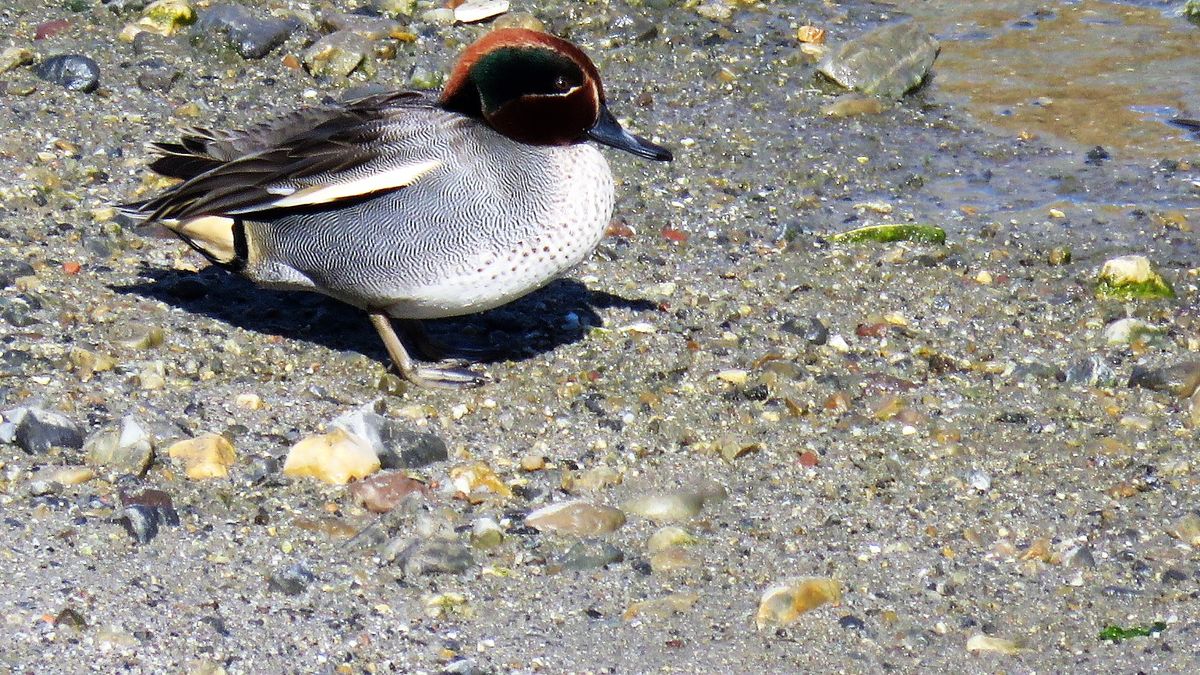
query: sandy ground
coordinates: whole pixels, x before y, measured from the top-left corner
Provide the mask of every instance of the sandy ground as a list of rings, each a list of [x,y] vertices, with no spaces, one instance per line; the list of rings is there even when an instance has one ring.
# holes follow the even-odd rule
[[[83,95],[37,80],[29,66],[5,74],[0,101],[0,261],[32,266],[4,290],[0,392],[5,409],[35,405],[62,411],[89,435],[132,414],[153,431],[157,457],[144,477],[100,475],[76,486],[38,480],[88,461],[83,449],[31,453],[0,445],[1,665],[12,672],[886,672],[1188,672],[1199,668],[1198,552],[1167,532],[1198,505],[1191,402],[1127,383],[1136,366],[1154,371],[1198,360],[1196,297],[1197,153],[1165,162],[1116,158],[1088,164],[1083,150],[988,132],[922,92],[876,115],[830,119],[819,112],[838,92],[818,82],[794,38],[795,24],[816,23],[841,40],[894,16],[882,5],[801,3],[742,10],[716,23],[688,9],[601,3],[523,7],[594,54],[618,117],[677,151],[670,166],[610,155],[619,186],[618,216],[629,228],[566,278],[506,309],[433,326],[434,333],[491,343],[502,355],[482,366],[496,381],[472,392],[380,391],[387,358],[363,315],[318,297],[261,291],[214,268],[162,233],[120,227],[106,207],[144,191],[145,144],[186,125],[236,126],[368,83],[364,76],[318,81],[282,61],[305,46],[305,30],[258,62],[181,37],[162,40],[152,51],[180,73],[168,93],[136,86],[146,58],[117,35],[138,14],[18,0],[0,13],[6,42],[46,55],[84,52],[101,64],[102,90]],[[278,468],[292,444],[376,398],[394,424],[444,439],[450,458],[411,471],[434,486],[430,498],[382,518],[361,508],[345,488],[281,475]],[[578,537],[539,533],[521,523],[526,512],[573,496],[625,509],[629,522],[587,546],[613,546],[623,560],[579,571]],[[416,39],[376,66],[372,82],[402,87],[416,64],[439,73],[483,27],[436,26],[412,19]],[[1108,257],[1147,254],[1177,291],[1175,300],[1126,304],[1096,300],[1091,285]],[[843,596],[780,627],[755,627],[760,594],[774,583],[799,576],[837,579]],[[664,561],[646,543],[661,526],[627,506],[640,496],[724,492],[678,524],[695,540]],[[230,478],[191,481],[165,452],[170,439],[223,433],[237,450]],[[165,490],[181,520],[140,545],[120,526],[121,494]],[[881,221],[941,225],[947,244],[830,244],[832,233]],[[387,560],[398,547],[445,540],[472,552],[466,570],[439,575]],[[481,461],[515,493],[455,499],[451,472]],[[1161,328],[1161,336],[1109,346],[1103,329],[1129,315]],[[1104,626],[1145,627],[1159,620],[1164,632],[1114,643],[1099,639]],[[499,546],[473,547],[469,530],[487,517],[506,530]],[[978,634],[1015,642],[1013,653],[967,651]],[[78,366],[79,350],[113,358],[113,368],[89,374]],[[1112,375],[1079,382],[1066,373],[1093,358]],[[67,17],[68,31],[35,42],[38,23]],[[128,344],[147,325],[163,328],[161,346]],[[670,595],[687,600],[675,612],[633,604]],[[519,461],[536,455],[546,466],[525,472]],[[298,565],[313,577],[279,583]],[[1065,246],[1071,262],[1050,263]]]

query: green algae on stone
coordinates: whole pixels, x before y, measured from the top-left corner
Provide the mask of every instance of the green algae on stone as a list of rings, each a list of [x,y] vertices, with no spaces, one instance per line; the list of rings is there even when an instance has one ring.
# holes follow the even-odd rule
[[[182,28],[195,22],[197,18],[195,10],[187,3],[181,0],[158,0],[146,7],[142,17],[138,22],[138,26],[146,30],[160,35],[169,36],[179,32]]]
[[[868,242],[889,243],[901,241],[909,241],[925,243],[944,244],[946,240],[945,231],[940,227],[928,225],[908,224],[882,224],[866,226],[830,236],[830,241],[837,243],[861,243]]]
[[[1111,299],[1125,301],[1170,298],[1175,296],[1174,290],[1154,269],[1148,258],[1140,255],[1130,255],[1114,258],[1106,261],[1099,275],[1096,290],[1096,296],[1101,299]]]
[[[1098,639],[1110,641],[1117,643],[1130,638],[1139,637],[1152,637],[1166,630],[1168,626],[1165,622],[1159,621],[1147,626],[1138,626],[1126,628],[1111,624],[1104,627],[1098,635]]]

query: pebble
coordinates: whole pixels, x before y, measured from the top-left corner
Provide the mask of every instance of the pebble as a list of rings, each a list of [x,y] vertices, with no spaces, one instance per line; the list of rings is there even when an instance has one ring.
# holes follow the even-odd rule
[[[351,484],[349,490],[355,501],[374,513],[385,513],[394,509],[412,494],[418,494],[430,499],[431,492],[426,484],[401,472],[381,472]]]
[[[333,484],[345,484],[352,480],[365,478],[381,469],[380,460],[369,442],[340,428],[335,428],[328,433],[312,436],[301,440],[290,449],[283,468],[283,474],[293,477],[309,477]]]
[[[229,468],[236,460],[236,451],[231,442],[222,435],[208,434],[193,439],[180,441],[170,446],[167,453],[169,457],[183,463],[186,475],[193,480],[212,478],[226,478],[229,474]]]
[[[654,532],[647,541],[647,550],[652,554],[671,548],[683,546],[688,546],[698,543],[699,539],[681,527],[675,526],[665,526]]]
[[[94,92],[99,86],[101,73],[100,68],[96,61],[87,56],[76,54],[60,54],[48,58],[35,66],[35,74],[42,80],[60,85],[68,90],[86,93]]]
[[[138,63],[138,67],[144,71],[137,75],[136,81],[139,88],[146,91],[168,92],[181,75],[181,71],[173,66],[165,59],[155,57]]]
[[[146,31],[165,36],[173,35],[196,21],[196,11],[184,0],[156,0],[144,8],[142,17],[136,25]]]
[[[451,616],[457,616],[471,619],[474,615],[474,611],[463,594],[454,592],[447,592],[431,595],[423,599],[422,604],[426,615],[432,618],[439,618]]]
[[[353,32],[371,41],[378,41],[397,34],[402,30],[402,26],[397,22],[388,18],[353,14],[331,13],[322,17],[322,26],[331,32],[342,31]]]
[[[924,83],[940,48],[939,43],[916,20],[903,23],[891,24],[871,31],[829,51],[818,66],[820,72],[844,87],[890,99],[897,99]]]
[[[1156,391],[1166,391],[1179,398],[1189,398],[1200,386],[1200,361],[1187,361],[1163,368],[1149,368],[1142,366],[1135,366],[1132,371],[1127,386],[1144,388]]]
[[[458,574],[464,572],[474,564],[474,560],[469,549],[458,542],[439,539],[413,541],[401,546],[390,544],[386,548],[399,551],[389,560],[400,566],[405,577],[412,577],[436,574]]]
[[[822,114],[834,117],[847,117],[878,114],[883,112],[884,108],[881,100],[872,96],[865,96],[851,93],[840,96],[831,103],[823,106],[821,110]]]
[[[262,16],[241,5],[231,4],[218,4],[208,9],[201,15],[196,28],[205,33],[223,36],[229,45],[244,59],[261,59],[280,46],[301,26],[296,19],[284,19],[268,16]]]
[[[650,556],[650,567],[653,573],[661,575],[694,568],[700,566],[700,560],[688,550],[680,546],[672,546],[661,550]]]
[[[31,64],[34,60],[34,54],[31,50],[21,47],[9,47],[0,51],[0,74],[13,70],[19,67]]]
[[[355,33],[347,31],[338,31],[322,37],[303,51],[301,57],[310,74],[314,76],[348,76],[362,65],[371,51],[371,46],[368,40]]]
[[[71,419],[60,413],[39,408],[20,408],[5,414],[5,418],[14,424],[14,441],[24,451],[31,454],[42,454],[54,447],[77,449],[82,448],[84,439],[81,430]]]
[[[967,652],[995,652],[1007,655],[1012,655],[1018,653],[1021,648],[1017,642],[1006,639],[993,637],[981,634],[977,634],[968,639],[966,646]]]
[[[84,383],[89,381],[95,373],[110,371],[116,366],[116,360],[111,356],[94,352],[80,348],[73,348],[68,357],[69,361],[74,371]]]
[[[1093,354],[1077,362],[1066,369],[1065,374],[1065,382],[1070,385],[1101,387],[1112,387],[1118,383],[1118,377],[1116,372],[1103,356]]]
[[[991,488],[992,483],[990,475],[982,471],[977,470],[969,473],[968,478],[968,482],[971,487],[976,490],[982,492],[986,491]]]
[[[756,624],[759,630],[774,627],[781,627],[793,623],[804,613],[828,603],[836,604],[840,602],[842,593],[842,584],[835,579],[819,577],[788,580],[772,585],[762,594],[756,616]]]
[[[590,469],[577,475],[573,473],[565,474],[562,483],[563,489],[570,492],[580,491],[593,492],[598,492],[608,487],[621,484],[623,480],[622,474],[615,468],[605,465],[601,465]]]
[[[483,497],[482,492],[486,492],[505,498],[513,497],[512,489],[500,479],[492,469],[484,462],[474,462],[469,464],[454,466],[449,473],[453,488],[470,501],[480,501]]]
[[[622,618],[627,621],[637,618],[645,618],[664,619],[670,616],[683,613],[691,609],[698,602],[700,595],[692,593],[673,593],[663,597],[631,603],[624,613]]]
[[[1125,301],[1143,299],[1169,298],[1174,296],[1174,291],[1154,268],[1150,260],[1144,255],[1128,255],[1111,259],[1105,262],[1099,273],[1096,294],[1100,299],[1112,299]]]
[[[109,337],[115,344],[128,349],[140,351],[149,350],[162,345],[165,340],[165,331],[162,327],[143,322],[128,322],[115,325],[109,331]]]
[[[624,552],[613,544],[597,539],[587,538],[574,543],[562,556],[560,563],[563,568],[574,571],[603,568],[608,565],[623,562],[625,558]]]
[[[119,474],[144,475],[154,459],[153,442],[149,434],[135,418],[127,416],[118,424],[98,431],[85,441],[83,448],[87,455],[87,462],[92,465]]]
[[[525,454],[520,460],[520,465],[522,470],[528,472],[533,472],[540,471],[546,467],[546,460],[544,456],[540,454]]]
[[[500,545],[504,538],[504,530],[494,518],[484,517],[476,520],[472,525],[470,536],[471,545],[478,549],[489,549]]]
[[[602,535],[614,531],[624,525],[626,519],[623,512],[615,508],[594,504],[584,500],[568,500],[543,507],[528,514],[525,519],[525,524],[541,531],[548,531],[568,535],[591,537]]]
[[[71,27],[71,22],[65,19],[53,19],[37,24],[37,28],[34,32],[34,41],[45,40],[49,37],[53,37],[63,31]]]
[[[839,618],[838,623],[839,627],[849,630],[866,630],[866,623],[860,618],[854,615],[846,615]]]
[[[416,10],[417,4],[417,0],[377,0],[375,5],[383,13],[393,17],[406,16],[412,16]]]
[[[315,575],[301,564],[295,563],[273,573],[268,580],[268,589],[289,596],[297,596],[303,594],[315,579]]]
[[[1103,337],[1106,343],[1111,346],[1125,345],[1144,340],[1160,335],[1164,332],[1163,329],[1136,318],[1124,318],[1108,324],[1103,331]]]
[[[1188,513],[1177,519],[1166,528],[1167,533],[1171,536],[1195,548],[1200,548],[1200,516],[1195,513]]]
[[[547,30],[544,23],[532,14],[525,12],[511,12],[498,17],[492,25],[494,29],[507,28],[523,28],[543,32]],[[634,39],[643,40],[650,39],[657,35],[657,26],[648,21],[642,21],[643,30]],[[643,37],[652,31],[654,33],[648,37]]]
[[[169,494],[159,490],[147,490],[136,495],[128,497],[123,494],[121,499],[123,508],[119,522],[134,539],[137,543],[144,544],[148,543],[157,536],[160,524],[178,526],[180,521]]]
[[[671,492],[646,495],[634,498],[622,504],[622,510],[657,522],[678,522],[690,519],[699,514],[708,498],[704,492]]]
[[[19,297],[0,297],[0,318],[10,325],[17,328],[24,328],[38,323],[39,319],[34,315],[35,309],[26,299]]]
[[[374,448],[383,468],[392,469],[416,469],[447,460],[449,455],[445,441],[434,433],[416,432],[406,428],[399,422],[385,417],[376,412],[377,403],[370,403],[339,417],[332,422],[330,426],[343,429],[364,439]]]
[[[6,288],[13,285],[17,279],[34,275],[35,271],[29,263],[23,260],[8,258],[4,259],[0,259],[0,288]]]

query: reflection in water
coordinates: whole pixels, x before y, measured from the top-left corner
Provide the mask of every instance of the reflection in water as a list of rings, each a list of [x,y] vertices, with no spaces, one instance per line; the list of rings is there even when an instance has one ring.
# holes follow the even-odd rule
[[[964,101],[967,110],[981,120],[1015,133],[1048,134],[1089,146],[1101,145],[1115,155],[1178,158],[1196,154],[1195,138],[1179,127],[1166,124],[1173,117],[1200,117],[1200,88],[1196,87],[1197,66],[1200,62],[1200,28],[1161,10],[1093,0],[1051,3],[1022,0],[993,0],[984,4],[957,0],[897,0],[895,7],[916,17],[942,41],[942,50],[934,69],[934,93]]]

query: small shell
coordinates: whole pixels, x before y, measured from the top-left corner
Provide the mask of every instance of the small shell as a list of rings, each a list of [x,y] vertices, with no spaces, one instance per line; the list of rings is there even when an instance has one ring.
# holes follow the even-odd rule
[[[509,10],[510,4],[508,0],[467,0],[454,8],[454,20],[459,23],[473,23],[483,21],[504,14]]]
[[[828,603],[839,603],[842,595],[842,586],[840,582],[831,578],[813,577],[782,582],[769,587],[762,595],[756,617],[756,623],[759,629],[785,626],[797,620],[801,614]]]
[[[968,652],[978,652],[982,651],[997,652],[1008,655],[1017,654],[1022,647],[1015,641],[978,634],[971,637],[966,644],[966,648]]]

